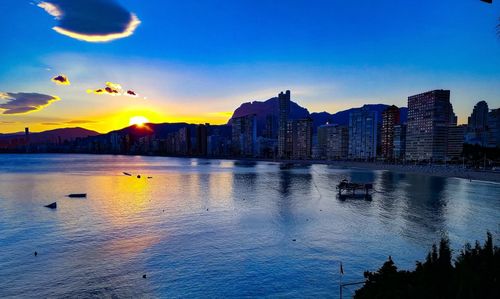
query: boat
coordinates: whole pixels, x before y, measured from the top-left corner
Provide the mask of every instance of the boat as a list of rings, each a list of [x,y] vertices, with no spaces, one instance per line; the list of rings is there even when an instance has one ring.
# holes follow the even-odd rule
[[[342,179],[337,186],[338,194],[341,199],[348,198],[360,198],[371,199],[371,193],[373,190],[373,184],[369,183],[358,183],[350,182],[346,179]],[[360,190],[364,191],[364,194],[357,194],[355,191]]]
[[[87,194],[86,193],[82,193],[80,194],[71,194],[67,195],[67,197],[72,198],[86,198],[87,196]]]
[[[57,207],[57,202],[55,202],[48,205],[45,205],[44,207],[52,209],[56,209]]]
[[[127,176],[132,176],[130,173],[124,172],[122,173]]]

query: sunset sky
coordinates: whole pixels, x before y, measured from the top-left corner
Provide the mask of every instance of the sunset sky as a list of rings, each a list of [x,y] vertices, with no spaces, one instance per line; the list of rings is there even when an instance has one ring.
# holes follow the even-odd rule
[[[500,15],[500,0],[489,5],[478,0],[409,1],[265,0],[246,1],[192,0],[175,1],[159,0],[48,0],[44,2],[30,0],[0,1],[0,99],[0,133],[21,131],[28,125],[32,131],[79,126],[103,132],[128,126],[132,117],[141,116],[152,122],[209,122],[215,124],[226,123],[233,110],[244,102],[267,99],[286,89],[292,90],[292,99],[313,112],[325,111],[334,112],[366,103],[383,103],[406,106],[407,96],[433,89],[451,89],[452,103],[461,123],[465,122],[475,103],[485,99],[492,108],[500,108],[500,36],[496,33]],[[107,87],[106,82],[122,85],[115,95],[94,91]],[[59,75],[67,75],[70,85],[50,80]],[[136,97],[126,96],[128,90],[136,93]]]

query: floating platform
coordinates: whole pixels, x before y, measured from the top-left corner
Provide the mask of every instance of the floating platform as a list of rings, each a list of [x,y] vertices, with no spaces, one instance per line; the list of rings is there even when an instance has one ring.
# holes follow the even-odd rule
[[[337,186],[338,194],[339,198],[343,199],[352,198],[361,198],[371,200],[371,194],[373,191],[373,184],[369,183],[356,183],[350,182],[344,178]],[[361,191],[361,193],[358,192]]]

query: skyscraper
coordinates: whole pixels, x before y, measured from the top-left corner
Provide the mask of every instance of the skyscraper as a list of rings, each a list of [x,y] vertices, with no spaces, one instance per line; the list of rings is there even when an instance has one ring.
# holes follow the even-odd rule
[[[335,124],[326,124],[318,128],[318,141],[323,157],[329,160],[345,159],[348,155],[348,129],[346,126],[342,126]]]
[[[406,154],[406,159],[414,161],[442,161],[446,159],[448,138],[448,130],[450,126],[456,125],[456,117],[453,112],[453,108],[450,102],[450,90],[435,90],[408,97],[408,118],[407,131]]]
[[[500,108],[497,109],[492,109],[490,113],[489,111],[488,118],[488,146],[491,147],[495,147],[500,148]]]
[[[295,159],[310,159],[312,154],[312,136],[313,130],[312,125],[313,123],[311,118],[307,118],[298,120],[290,121],[292,128],[292,157]]]
[[[382,114],[381,142],[381,154],[383,158],[388,159],[392,159],[394,156],[394,135],[395,125],[400,124],[400,111],[398,107],[392,105],[385,110]]]
[[[367,160],[376,158],[377,150],[377,138],[378,134],[377,129],[377,115],[375,111],[371,111],[365,107],[349,114],[349,147],[348,154],[350,159],[360,159]]]
[[[405,159],[406,149],[406,136],[407,128],[406,124],[401,124],[399,125],[395,125],[394,129],[394,133],[393,150],[394,158],[398,160],[403,160]]]
[[[473,111],[471,115],[468,119],[467,132],[467,143],[478,144],[482,146],[488,146],[488,115],[489,111],[488,104],[484,101],[479,101],[474,107]]]
[[[207,154],[207,150],[208,146],[207,141],[208,143],[208,130],[210,125],[211,124],[207,123],[205,124],[201,124],[196,127],[196,153],[201,156],[206,156]]]
[[[233,155],[238,156],[248,157],[252,157],[256,156],[256,152],[257,148],[256,144],[257,138],[257,123],[255,113],[250,115],[243,116],[241,117],[233,118],[232,125],[232,135]]]
[[[287,143],[287,139],[288,123],[290,112],[290,105],[291,93],[288,89],[285,93],[281,92],[278,96],[279,100],[279,114],[278,137],[278,158],[290,158],[291,153],[289,147],[291,146]]]

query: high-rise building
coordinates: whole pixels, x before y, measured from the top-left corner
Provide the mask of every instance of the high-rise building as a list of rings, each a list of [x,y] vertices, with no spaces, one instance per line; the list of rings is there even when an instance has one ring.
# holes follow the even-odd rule
[[[435,90],[408,97],[408,118],[407,131],[406,154],[406,159],[413,161],[442,161],[446,159],[448,146],[448,130],[450,126],[456,125],[456,117],[453,111],[453,108],[450,102],[450,90]]]
[[[289,139],[291,138],[287,138],[287,134],[289,123],[288,124],[290,113],[290,109],[291,93],[288,89],[285,93],[281,92],[278,96],[279,100],[279,112],[278,135],[278,158],[290,158],[291,154]]]
[[[386,159],[390,159],[394,158],[394,135],[395,125],[400,124],[400,109],[396,106],[392,105],[385,110],[382,114],[381,140],[381,153],[382,157]]]
[[[233,118],[232,125],[232,137],[233,155],[238,156],[248,157],[252,157],[256,156],[257,147],[256,143],[257,139],[257,123],[255,113],[250,115],[243,116],[241,117]]]
[[[458,126],[452,124],[448,129],[447,139],[448,137],[447,145],[447,149],[446,158],[450,160],[454,159],[461,157],[463,150],[464,139],[467,127],[466,125],[462,125]]]
[[[405,158],[406,142],[406,134],[407,128],[406,124],[399,124],[401,125],[396,125],[395,124],[394,129],[393,152],[394,158],[398,160],[404,160]]]
[[[312,155],[312,138],[313,130],[312,126],[313,122],[311,118],[305,118],[307,119],[302,119],[290,121],[288,122],[291,124],[292,132],[292,157],[295,159],[310,159]]]
[[[179,129],[176,136],[178,156],[179,155],[190,155],[191,153],[191,139],[190,128],[186,127]]]
[[[349,138],[348,133],[348,127],[335,124],[326,124],[318,127],[318,143],[320,150],[321,154],[321,158],[325,158],[331,160],[346,159],[348,155]]]
[[[500,148],[500,108],[496,109],[492,109],[489,113],[488,116],[488,147],[495,147]]]
[[[489,111],[488,104],[484,101],[479,101],[474,107],[473,111],[471,115],[468,119],[468,129],[473,131],[478,130],[482,130],[482,131],[486,130],[486,128],[488,124],[488,115]]]
[[[278,126],[278,122],[274,114],[270,114],[266,116],[266,121],[265,126],[263,132],[263,137],[270,139],[276,139],[278,135],[278,131],[277,128]]]
[[[485,101],[480,101],[475,105],[472,113],[468,120],[467,130],[466,135],[466,142],[470,144],[477,144],[484,147],[488,146],[488,138],[489,134],[488,129],[488,114],[489,110],[488,105]]]
[[[378,123],[377,119],[377,115],[375,111],[371,111],[365,107],[354,112],[351,112],[349,118],[349,147],[348,154],[350,159],[360,159],[367,160],[376,158],[377,152],[377,142],[378,136],[377,127]]]
[[[208,144],[208,130],[211,124],[207,123],[205,124],[201,124],[196,127],[196,148],[195,152],[200,156],[206,156],[207,154]]]

